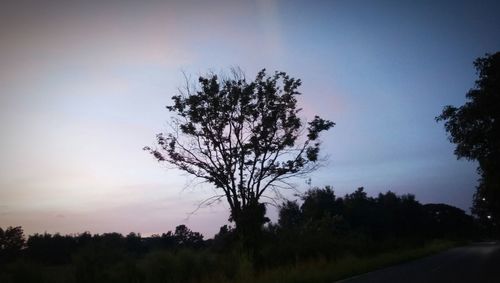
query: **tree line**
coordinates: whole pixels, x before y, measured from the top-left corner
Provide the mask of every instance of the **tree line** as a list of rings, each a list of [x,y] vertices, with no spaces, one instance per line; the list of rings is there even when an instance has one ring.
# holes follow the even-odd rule
[[[253,269],[271,268],[319,258],[332,259],[338,258],[351,254],[358,256],[367,256],[390,250],[399,249],[422,245],[434,239],[446,239],[459,240],[470,239],[479,235],[473,218],[462,210],[446,204],[420,204],[413,195],[398,195],[390,191],[371,198],[362,187],[342,197],[336,196],[334,190],[329,186],[322,188],[313,188],[304,193],[298,201],[286,201],[279,208],[279,216],[277,222],[262,226],[253,244],[253,252],[249,254],[238,237],[236,229],[227,225],[222,226],[217,234],[212,239],[205,239],[201,233],[192,231],[184,225],[177,226],[174,231],[143,238],[139,233],[130,233],[124,236],[118,233],[92,234],[88,232],[70,235],[50,234],[46,233],[30,235],[26,238],[21,227],[10,227],[0,230],[0,278],[8,279],[13,270],[8,266],[15,266],[19,261],[32,263],[42,266],[72,266],[71,273],[76,278],[84,278],[81,282],[97,282],[109,280],[106,270],[112,270],[118,263],[131,265],[126,269],[135,270],[137,277],[147,271],[140,272],[140,266],[144,268],[165,268],[160,265],[149,266],[151,258],[157,259],[158,254],[166,253],[173,258],[189,255],[196,261],[198,257],[217,258],[212,264],[234,261],[229,259],[237,254],[248,254]],[[138,265],[138,263],[148,259],[148,264]],[[113,272],[121,274],[125,271],[121,269]],[[229,270],[236,268],[225,266]]]

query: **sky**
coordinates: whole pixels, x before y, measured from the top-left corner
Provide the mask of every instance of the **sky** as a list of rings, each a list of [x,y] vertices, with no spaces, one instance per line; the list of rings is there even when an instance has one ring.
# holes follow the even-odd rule
[[[468,211],[478,178],[475,163],[456,159],[443,127],[434,120],[446,104],[460,106],[465,100],[465,93],[474,86],[476,74],[472,64],[475,58],[500,50],[500,3],[496,1],[289,1],[282,0],[170,1],[66,1],[58,0],[28,1],[0,1],[0,227],[22,226],[26,233],[139,232],[145,235],[165,232],[182,223],[210,238],[228,221],[228,206],[223,203],[197,209],[199,203],[215,192],[208,184],[201,185],[183,173],[160,164],[141,148],[154,143],[155,134],[166,130],[169,114],[165,107],[184,81],[183,72],[194,78],[211,71],[220,72],[239,65],[251,79],[261,69],[284,71],[302,81],[300,102],[305,120],[316,114],[335,122],[336,126],[323,136],[322,153],[329,158],[322,168],[311,175],[311,185],[296,179],[297,190],[304,191],[311,186],[332,186],[338,196],[342,196],[363,185],[371,196],[390,190],[400,194],[412,193],[423,203],[447,203]],[[270,218],[275,219],[276,210],[269,207]]]

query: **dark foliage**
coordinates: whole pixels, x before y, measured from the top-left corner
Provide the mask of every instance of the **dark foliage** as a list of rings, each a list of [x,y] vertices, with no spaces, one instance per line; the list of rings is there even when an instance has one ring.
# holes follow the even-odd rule
[[[426,224],[430,226],[426,228],[433,233],[432,236],[437,237],[442,237],[473,236],[474,230],[470,228],[474,227],[473,219],[462,210],[452,206],[444,204],[427,204],[422,207],[431,220]]]
[[[500,226],[500,123],[500,52],[491,55],[487,53],[485,57],[477,59],[474,63],[479,78],[476,80],[475,87],[467,92],[465,105],[459,107],[445,106],[440,116],[436,117],[436,121],[445,121],[445,128],[449,135],[449,140],[456,145],[455,154],[458,158],[465,158],[469,160],[476,160],[479,164],[478,171],[481,177],[474,197],[473,212],[481,221],[485,225],[497,230]]]
[[[355,192],[338,198],[330,187],[311,189],[302,196],[302,206],[295,202],[287,201],[280,207],[278,225],[268,225],[267,230],[269,236],[273,239],[272,244],[262,251],[265,255],[262,260],[269,265],[296,262],[303,259],[320,257],[333,258],[341,257],[347,253],[361,256],[406,246],[420,245],[431,239],[442,238],[460,240],[474,237],[476,232],[472,217],[460,209],[442,204],[433,204],[421,205],[412,194],[399,196],[389,191],[374,198],[367,195],[363,188],[359,188]]]
[[[0,263],[11,260],[19,255],[25,243],[25,239],[23,229],[20,227],[9,227],[4,230],[0,227]]]

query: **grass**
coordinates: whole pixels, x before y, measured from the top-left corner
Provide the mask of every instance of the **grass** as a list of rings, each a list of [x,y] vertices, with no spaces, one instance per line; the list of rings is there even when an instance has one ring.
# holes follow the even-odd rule
[[[255,275],[248,273],[247,276],[239,276],[238,283],[256,282],[259,283],[315,283],[332,282],[368,272],[382,268],[416,259],[442,251],[460,245],[460,242],[446,241],[441,240],[439,241],[434,241],[424,246],[411,249],[397,250],[368,257],[362,257],[348,256],[334,261],[322,260],[316,260],[302,263],[292,266],[281,267],[263,271]]]
[[[101,283],[126,282],[135,283],[139,282],[150,283],[162,282],[183,283],[203,282],[208,283],[216,282],[227,283],[313,283],[332,282],[392,265],[419,258],[463,244],[457,241],[435,240],[419,247],[411,248],[402,248],[370,256],[344,256],[335,260],[317,259],[255,271],[252,262],[249,258],[237,253],[222,256],[211,253],[207,251],[203,252],[187,250],[182,250],[178,252],[164,251],[153,252],[138,260],[131,258],[113,258],[107,263],[101,262],[105,257],[91,249],[85,250],[74,256],[73,264],[48,266],[24,260],[20,260],[4,267],[6,273],[0,272],[0,282],[12,283],[23,282],[32,282]]]

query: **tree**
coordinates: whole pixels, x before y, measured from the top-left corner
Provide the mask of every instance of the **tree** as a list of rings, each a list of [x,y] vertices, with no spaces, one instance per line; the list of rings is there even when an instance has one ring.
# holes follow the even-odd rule
[[[316,116],[306,125],[298,115],[301,110],[297,105],[298,88],[301,84],[300,79],[291,78],[285,72],[276,72],[271,76],[267,76],[265,70],[260,71],[254,81],[248,82],[242,72],[233,70],[232,75],[224,78],[211,74],[199,78],[199,87],[189,85],[177,95],[173,96],[173,105],[166,108],[175,115],[171,121],[171,132],[157,134],[157,145],[153,147],[144,147],[160,162],[166,162],[183,171],[214,185],[221,193],[212,197],[207,203],[224,198],[229,205],[231,214],[230,220],[235,222],[238,235],[250,234],[260,229],[265,222],[265,205],[261,202],[262,198],[270,197],[267,192],[279,194],[279,190],[290,185],[288,180],[293,177],[302,176],[316,169],[318,165],[320,145],[319,134],[333,127],[334,123]]]
[[[306,220],[307,221],[319,220],[324,217],[328,215],[329,216],[340,215],[342,211],[343,207],[343,203],[342,199],[336,197],[334,191],[329,185],[324,188],[314,188],[307,191],[302,197],[303,203],[301,209],[303,213]]]
[[[499,225],[500,221],[500,136],[500,51],[492,55],[488,54],[475,60],[474,65],[479,77],[475,83],[475,87],[467,92],[466,96],[467,102],[461,107],[445,106],[440,116],[436,117],[436,121],[443,121],[451,142],[456,144],[455,151],[456,158],[464,158],[478,161],[478,172],[481,177],[474,197],[473,212],[484,221]]]
[[[279,208],[279,216],[278,223],[281,229],[296,230],[302,223],[303,218],[302,216],[302,212],[299,206],[296,201],[290,201],[288,200],[282,204]]]
[[[445,204],[440,203],[436,204],[427,204],[422,206],[428,217],[428,220],[426,224],[427,229],[432,233],[431,236],[436,237],[442,237],[446,236],[452,238],[467,236],[471,236],[473,229],[473,220],[472,216],[468,215],[461,209]]]
[[[175,229],[175,231],[174,236],[177,242],[177,246],[190,247],[201,247],[203,244],[203,235],[200,233],[191,231],[187,226],[183,225],[178,225]]]
[[[5,260],[9,261],[16,257],[24,246],[25,242],[24,232],[21,226],[16,227],[9,227],[4,230],[0,227],[0,263]]]

